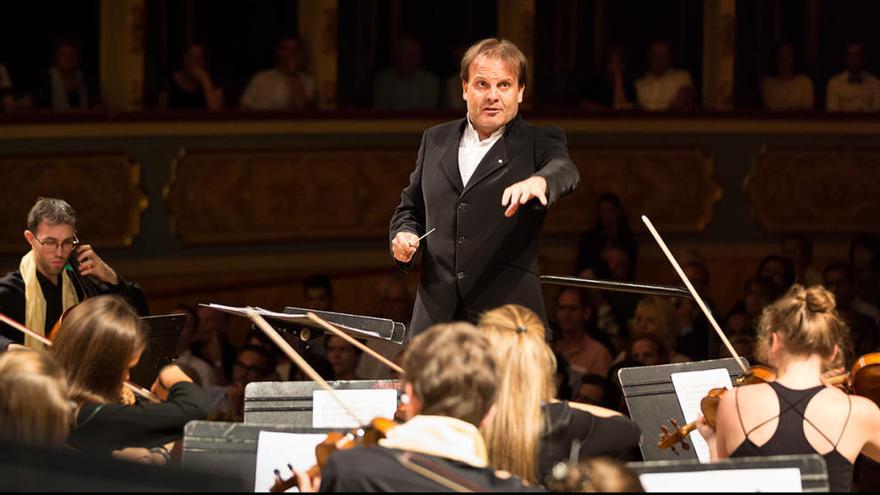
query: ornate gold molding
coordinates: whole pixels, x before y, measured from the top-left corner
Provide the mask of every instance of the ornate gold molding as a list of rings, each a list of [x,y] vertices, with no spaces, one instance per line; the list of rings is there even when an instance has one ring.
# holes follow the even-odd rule
[[[641,228],[640,215],[647,214],[657,226],[668,232],[701,232],[712,219],[714,206],[722,197],[722,189],[714,175],[714,160],[702,150],[696,147],[681,148],[643,148],[627,149],[605,148],[576,148],[570,150],[571,157],[578,166],[581,174],[580,185],[573,195],[562,199],[550,211],[545,231],[549,233],[570,233],[583,231],[595,224],[596,199],[603,193],[611,192],[620,197],[630,216],[630,223],[636,231]]]
[[[877,214],[880,209],[880,149],[815,148],[805,147],[768,147],[760,152],[743,186],[757,221],[763,229],[770,233],[801,232],[880,232]]]
[[[7,226],[0,233],[0,252],[9,253],[24,252],[27,246],[22,236],[29,210],[39,196],[64,198],[77,210],[79,236],[82,241],[93,244],[100,248],[129,247],[140,232],[140,217],[148,205],[148,198],[140,184],[140,165],[123,153],[36,155],[12,155],[0,156],[0,182],[10,185],[0,200],[0,224]]]

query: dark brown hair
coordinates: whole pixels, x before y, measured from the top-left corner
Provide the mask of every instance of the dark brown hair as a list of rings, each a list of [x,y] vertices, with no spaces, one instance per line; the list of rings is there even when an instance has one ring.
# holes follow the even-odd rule
[[[413,339],[404,355],[402,364],[405,371],[405,380],[412,385],[414,394],[422,403],[422,414],[452,417],[479,426],[494,402],[496,393],[496,366],[489,349],[489,341],[471,324],[460,322],[434,325]]]
[[[51,352],[66,371],[72,399],[81,404],[85,402],[114,403],[119,401],[124,377],[132,360],[144,350],[145,344],[143,325],[133,308],[119,296],[98,296],[86,300],[74,308],[65,316],[54,340]]]
[[[488,38],[480,41],[471,46],[465,53],[461,61],[460,77],[462,81],[469,81],[469,68],[472,62],[480,56],[499,58],[510,68],[512,72],[518,74],[518,82],[519,86],[524,86],[527,81],[527,59],[520,49],[512,42],[508,40],[496,38]]]

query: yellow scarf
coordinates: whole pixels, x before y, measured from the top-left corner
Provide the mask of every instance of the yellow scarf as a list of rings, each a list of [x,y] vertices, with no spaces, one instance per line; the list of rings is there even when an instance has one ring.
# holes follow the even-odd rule
[[[46,302],[37,275],[36,265],[33,251],[29,251],[22,259],[19,267],[25,286],[25,326],[40,335],[46,336]],[[75,305],[79,302],[75,289],[65,269],[61,273],[62,293],[62,312]],[[32,337],[25,335],[25,346],[36,349],[46,347],[41,343]],[[54,325],[55,321],[49,324]]]

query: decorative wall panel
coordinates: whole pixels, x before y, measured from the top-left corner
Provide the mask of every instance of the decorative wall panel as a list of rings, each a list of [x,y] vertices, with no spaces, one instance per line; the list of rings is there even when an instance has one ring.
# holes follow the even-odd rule
[[[722,189],[714,175],[714,161],[699,148],[646,148],[624,149],[603,148],[599,149],[570,149],[572,158],[578,166],[581,176],[580,184],[574,194],[564,198],[550,210],[545,233],[571,233],[583,231],[595,224],[596,199],[604,193],[611,192],[620,197],[630,216],[630,224],[637,230],[641,229],[640,215],[647,214],[660,231],[685,232],[702,231],[712,219],[714,205],[721,197]]]
[[[0,181],[5,187],[0,199],[0,251],[7,253],[25,252],[28,247],[21,233],[25,230],[27,214],[39,196],[64,198],[76,210],[78,219],[78,234],[81,241],[94,244],[97,249],[131,246],[133,240],[140,232],[140,217],[149,202],[140,184],[140,166],[123,153],[96,154],[34,155],[0,156]]]
[[[774,147],[762,150],[744,184],[745,192],[757,221],[768,233],[801,232],[880,232],[878,217],[880,210],[880,149],[851,150],[841,149],[779,148]]]

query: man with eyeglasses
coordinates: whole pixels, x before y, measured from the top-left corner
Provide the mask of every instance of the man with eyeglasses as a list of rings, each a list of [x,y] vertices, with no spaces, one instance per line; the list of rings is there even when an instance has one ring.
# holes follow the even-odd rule
[[[71,273],[73,268],[65,269],[72,255],[77,256],[79,274],[87,278],[98,294],[117,294],[128,300],[141,315],[148,314],[143,293],[137,285],[127,282],[99,257],[90,245],[80,245],[76,235],[76,213],[65,200],[50,198],[39,198],[28,214],[28,221],[24,236],[32,249],[22,258],[18,271],[10,272],[0,280],[0,312],[21,323],[40,335],[47,335],[66,309],[79,303],[85,295],[85,290]],[[0,323],[0,350],[7,348],[10,343],[23,344],[28,347],[41,347],[40,342]]]

